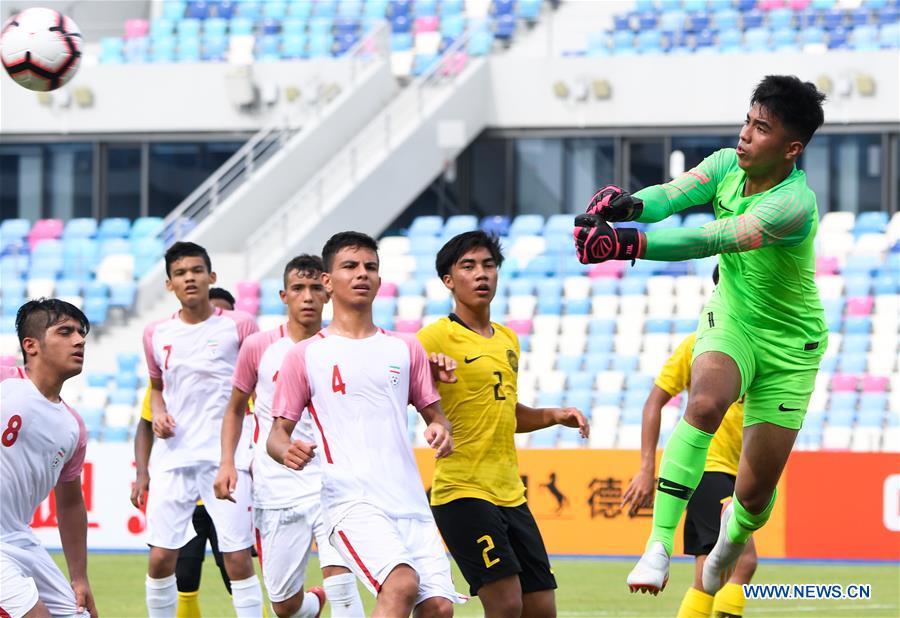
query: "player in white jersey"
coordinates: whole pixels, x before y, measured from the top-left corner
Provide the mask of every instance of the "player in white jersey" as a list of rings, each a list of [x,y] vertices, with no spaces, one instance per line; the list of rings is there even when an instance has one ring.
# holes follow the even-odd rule
[[[84,461],[87,437],[83,420],[59,397],[64,382],[82,371],[85,341],[89,328],[88,320],[77,307],[54,298],[26,302],[17,313],[16,328],[26,368],[3,367],[0,378],[4,380],[0,392],[0,533],[0,616],[12,618],[58,616],[97,617],[97,612],[87,576],[87,519],[80,478]],[[56,513],[61,542],[71,580],[67,581],[29,527],[33,514],[52,489],[55,495]]]
[[[288,322],[273,330],[252,335],[241,348],[233,380],[232,394],[223,420],[222,437],[222,459],[215,485],[217,497],[231,500],[238,481],[234,458],[235,447],[243,437],[241,419],[250,395],[255,392],[254,414],[257,424],[253,434],[254,449],[252,490],[258,550],[265,584],[276,615],[282,618],[295,616],[306,618],[318,616],[327,597],[332,606],[332,616],[336,618],[363,616],[364,612],[354,576],[329,542],[320,507],[321,467],[316,459],[302,472],[292,470],[274,461],[264,450],[272,423],[271,414],[276,378],[285,355],[296,343],[316,334],[321,328],[323,307],[329,298],[321,281],[323,266],[320,257],[301,255],[288,262],[284,270],[284,289],[279,293],[288,310]],[[314,588],[304,594],[303,583],[313,538],[317,541],[325,589]],[[306,418],[294,429],[293,438],[314,442],[311,420]]]
[[[386,332],[373,324],[372,305],[379,287],[377,244],[372,238],[354,231],[334,235],[323,248],[324,273],[322,278],[333,302],[333,320],[328,328],[295,345],[285,357],[276,382],[273,426],[266,446],[277,462],[299,469],[307,465],[314,453],[322,460],[322,506],[331,541],[364,584],[377,596],[374,616],[407,617],[414,609],[417,616],[452,616],[452,602],[462,600],[453,589],[449,563],[426,498],[407,432],[407,406],[413,403],[428,423],[425,436],[439,458],[451,454],[453,446],[449,423],[442,412],[425,351],[415,337]],[[297,422],[306,407],[315,425],[316,446],[291,438]]]
[[[150,376],[154,436],[160,439],[154,444],[150,465],[150,481],[147,508],[148,542],[150,549],[146,594],[149,617],[174,617],[178,598],[174,572],[179,549],[194,535],[189,532],[196,501],[202,499],[215,526],[227,573],[231,580],[233,604],[238,616],[262,616],[262,591],[254,572],[250,549],[253,543],[249,477],[247,472],[238,472],[246,480],[238,486],[234,502],[215,500],[213,485],[220,456],[219,446],[221,422],[230,392],[230,381],[241,345],[248,336],[258,331],[254,317],[242,312],[216,309],[210,303],[207,291],[216,278],[206,251],[195,243],[177,242],[165,254],[168,290],[174,292],[182,308],[169,318],[148,325],[144,333],[144,349]]]

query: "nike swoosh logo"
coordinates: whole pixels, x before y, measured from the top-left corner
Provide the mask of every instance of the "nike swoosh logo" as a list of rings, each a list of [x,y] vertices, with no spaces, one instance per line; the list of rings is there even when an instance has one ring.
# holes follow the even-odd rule
[[[464,357],[464,362],[467,364],[471,363],[483,357],[483,354],[472,358]]]
[[[734,211],[723,206],[721,202],[719,202],[718,205],[721,210],[725,210],[724,211],[733,213]]]
[[[784,403],[780,404],[778,409],[783,412],[798,411],[801,409],[797,408],[788,408],[784,407]]]

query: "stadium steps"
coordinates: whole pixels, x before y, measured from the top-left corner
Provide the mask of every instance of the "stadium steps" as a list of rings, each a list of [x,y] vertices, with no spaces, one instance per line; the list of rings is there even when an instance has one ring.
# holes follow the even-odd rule
[[[378,237],[386,224],[402,212],[484,128],[489,118],[490,69],[483,58],[463,58],[464,66],[457,64],[456,48],[465,42],[463,37],[442,56],[434,66],[409,86],[352,141],[348,144],[282,208],[250,237],[245,248],[248,278],[254,279],[277,275],[285,260],[299,251],[317,251],[331,234],[350,228]]]
[[[190,240],[204,246],[210,251],[232,251],[244,244],[248,234],[265,222],[336,152],[357,133],[397,94],[397,84],[392,74],[388,57],[387,32],[382,26],[360,42],[356,53],[348,53],[345,62],[357,63],[356,78],[342,91],[332,94],[335,98],[322,114],[300,129],[289,126],[274,126],[263,129],[166,217],[163,237],[167,245],[176,240]],[[160,263],[142,278],[138,294],[139,304],[151,303],[163,293],[164,268]]]

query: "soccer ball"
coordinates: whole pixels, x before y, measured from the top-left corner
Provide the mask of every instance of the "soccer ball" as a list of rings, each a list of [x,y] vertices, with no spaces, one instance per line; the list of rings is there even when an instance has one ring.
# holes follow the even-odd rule
[[[80,62],[82,42],[82,36],[78,27],[71,19],[57,11],[45,8],[29,8],[12,17],[6,22],[0,35],[0,59],[8,74],[20,85],[33,91],[45,91],[54,90],[64,85],[74,76]]]

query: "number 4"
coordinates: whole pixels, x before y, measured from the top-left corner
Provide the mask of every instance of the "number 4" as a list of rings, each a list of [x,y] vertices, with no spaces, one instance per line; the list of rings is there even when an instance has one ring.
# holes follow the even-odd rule
[[[333,369],[332,384],[333,392],[339,392],[344,395],[346,394],[346,386],[342,379],[338,366],[334,364]]]

